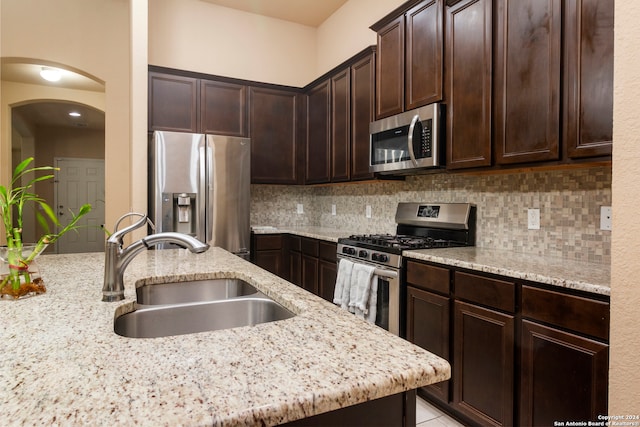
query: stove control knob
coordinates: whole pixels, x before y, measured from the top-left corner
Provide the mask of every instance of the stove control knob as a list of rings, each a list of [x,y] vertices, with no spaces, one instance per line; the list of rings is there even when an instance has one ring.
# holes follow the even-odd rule
[[[373,253],[371,257],[371,258],[373,261],[386,262],[388,261],[388,257],[386,254],[378,253]]]
[[[350,255],[355,255],[356,252],[354,248],[348,247],[343,247],[342,249],[342,253]]]
[[[367,258],[368,254],[367,251],[363,250],[360,250],[358,254],[359,257],[362,258]]]

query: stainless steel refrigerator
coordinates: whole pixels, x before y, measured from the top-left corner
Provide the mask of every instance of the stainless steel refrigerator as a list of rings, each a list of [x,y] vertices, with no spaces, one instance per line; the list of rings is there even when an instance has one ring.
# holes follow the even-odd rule
[[[155,131],[149,144],[149,215],[155,226],[155,232],[172,231],[189,234],[210,245],[220,247],[249,260],[250,236],[250,140],[246,138],[161,131]],[[161,249],[174,246],[168,244],[157,246]]]

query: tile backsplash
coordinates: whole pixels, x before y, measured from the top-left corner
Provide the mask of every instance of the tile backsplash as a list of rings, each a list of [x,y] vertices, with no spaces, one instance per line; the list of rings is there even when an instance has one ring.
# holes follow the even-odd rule
[[[295,186],[251,185],[251,225],[296,226],[320,226],[344,230],[348,233],[395,233],[395,210],[398,202],[470,202],[477,206],[477,227],[476,246],[507,249],[520,252],[594,262],[611,263],[611,231],[600,230],[600,206],[611,206],[611,168],[604,166],[584,169],[509,173],[484,175],[446,174],[422,175],[407,177],[405,181],[373,181],[322,186]],[[529,230],[527,226],[527,212],[530,207],[540,209],[540,230]],[[371,218],[366,217],[366,207],[371,206]],[[297,213],[298,204],[302,204],[303,214]],[[334,204],[336,215],[331,213]]]

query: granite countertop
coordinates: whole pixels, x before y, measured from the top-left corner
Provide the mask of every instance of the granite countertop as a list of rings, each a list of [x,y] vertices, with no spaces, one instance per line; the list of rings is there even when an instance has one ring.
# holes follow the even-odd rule
[[[544,284],[609,296],[610,292],[610,265],[533,255],[505,250],[475,247],[458,247],[421,250],[411,250],[402,252],[405,257],[509,277],[537,282]],[[336,242],[339,237],[348,237],[352,232],[322,227],[267,227],[255,227],[254,232],[258,234],[281,233],[287,233]]]
[[[203,254],[195,255],[181,249],[143,252],[134,259],[125,273],[125,301],[107,303],[101,301],[104,254],[43,255],[38,260],[48,290],[45,294],[18,301],[0,301],[0,338],[3,361],[0,368],[0,405],[4,422],[11,424],[63,425],[272,425],[297,419],[413,389],[450,378],[450,366],[446,361],[346,312],[300,288],[219,248],[212,248]],[[134,309],[135,285],[167,281],[229,277],[242,278],[298,315],[290,319],[247,327],[160,338],[139,339],[120,337],[113,332],[114,315]]]
[[[252,231],[256,234],[290,234],[338,243],[337,242],[339,238],[348,237],[353,233],[347,230],[342,230],[325,227],[309,226],[252,226]]]
[[[531,255],[511,251],[472,247],[446,248],[409,251],[404,251],[403,256],[410,258],[489,273],[571,289],[578,290],[604,295],[610,295],[610,265]]]

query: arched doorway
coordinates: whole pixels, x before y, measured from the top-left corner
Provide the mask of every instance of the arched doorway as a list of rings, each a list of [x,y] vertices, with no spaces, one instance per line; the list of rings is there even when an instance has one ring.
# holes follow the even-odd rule
[[[91,214],[82,221],[86,226],[78,233],[68,233],[47,251],[58,253],[100,251],[104,249],[104,233],[100,227],[104,222],[104,192],[105,180],[104,169],[105,145],[104,84],[85,76],[63,68],[59,63],[56,68],[64,72],[65,78],[57,82],[43,81],[39,74],[43,67],[52,65],[44,61],[11,59],[3,58],[2,66],[3,104],[8,107],[10,128],[11,162],[13,167],[26,157],[35,157],[35,166],[50,166],[63,165],[66,170],[58,172],[54,181],[37,184],[36,191],[58,214],[60,221],[64,224],[70,213],[69,209],[75,212],[82,203],[90,203],[94,208]],[[40,234],[34,212],[25,213],[25,222],[30,227],[25,226],[25,239],[32,237],[34,241]]]

